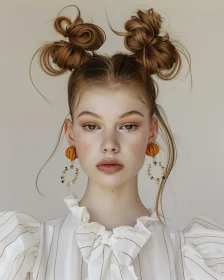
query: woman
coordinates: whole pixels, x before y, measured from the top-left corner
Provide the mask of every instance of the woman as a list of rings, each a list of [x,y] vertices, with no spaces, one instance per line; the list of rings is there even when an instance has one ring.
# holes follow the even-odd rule
[[[70,69],[71,73],[68,83],[68,100],[71,119],[67,118],[62,127],[65,131],[69,145],[65,155],[72,161],[70,167],[66,167],[61,178],[62,183],[70,189],[71,183],[75,183],[78,176],[78,169],[74,167],[77,157],[88,178],[87,189],[80,202],[74,193],[64,199],[70,211],[67,215],[41,223],[26,213],[11,211],[0,213],[0,280],[19,280],[62,280],[119,280],[150,279],[157,280],[224,279],[224,251],[223,247],[224,227],[205,215],[195,217],[183,231],[173,230],[166,226],[161,219],[158,209],[165,183],[175,162],[176,153],[174,140],[166,119],[161,115],[162,109],[156,102],[157,92],[153,74],[164,80],[173,79],[180,70],[181,58],[178,50],[171,41],[168,35],[159,36],[163,18],[152,9],[140,11],[124,24],[127,32],[114,32],[125,37],[125,45],[131,54],[117,53],[110,57],[94,53],[105,42],[105,32],[94,24],[84,23],[78,8],[77,18],[73,22],[67,17],[57,16],[54,25],[56,30],[67,39],[43,45],[39,50],[42,69],[50,75],[60,75]],[[153,157],[153,163],[161,168],[161,177],[153,176],[150,164],[148,170],[150,179],[155,180],[159,187],[155,209],[145,208],[138,194],[138,174],[144,163],[145,155]],[[169,159],[166,168],[156,158],[160,148],[156,142],[160,124],[167,143]],[[75,179],[71,182],[67,181],[66,173],[68,169],[75,170]]]

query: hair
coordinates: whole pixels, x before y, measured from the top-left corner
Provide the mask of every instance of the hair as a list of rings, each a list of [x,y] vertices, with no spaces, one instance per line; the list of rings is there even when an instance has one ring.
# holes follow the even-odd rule
[[[106,39],[105,32],[98,26],[91,23],[84,23],[78,7],[74,5],[69,6],[74,6],[79,10],[76,18],[73,22],[67,17],[58,15],[54,22],[54,27],[56,31],[68,39],[68,41],[62,40],[51,43],[44,43],[35,53],[31,61],[31,64],[36,53],[40,52],[40,65],[44,72],[52,76],[57,76],[69,71],[71,71],[68,81],[68,97],[69,113],[73,122],[74,118],[74,103],[86,88],[94,84],[101,85],[110,85],[114,84],[128,86],[134,86],[140,88],[141,92],[140,96],[149,109],[149,119],[154,115],[158,118],[160,131],[165,141],[168,157],[166,169],[166,175],[162,180],[156,198],[155,211],[160,222],[164,224],[160,217],[165,215],[159,213],[159,201],[163,214],[162,201],[162,197],[166,181],[176,161],[177,155],[177,151],[174,138],[165,113],[162,107],[156,103],[158,92],[158,86],[152,76],[155,75],[164,80],[171,80],[177,75],[181,67],[182,62],[180,54],[181,52],[187,60],[190,69],[191,63],[186,54],[175,46],[175,41],[172,42],[168,34],[160,35],[161,27],[163,18],[157,13],[152,8],[146,11],[138,10],[136,15],[126,21],[125,26],[126,32],[120,32],[113,30],[109,24],[113,32],[120,36],[124,36],[124,44],[129,53],[118,52],[111,56],[99,54],[95,52],[102,46]],[[39,172],[36,179],[36,185],[38,192],[37,180],[42,169],[55,153],[61,137],[65,121],[65,119],[61,128],[56,146],[53,152]],[[35,87],[45,100],[49,102]],[[185,47],[179,43],[187,52],[189,54]]]

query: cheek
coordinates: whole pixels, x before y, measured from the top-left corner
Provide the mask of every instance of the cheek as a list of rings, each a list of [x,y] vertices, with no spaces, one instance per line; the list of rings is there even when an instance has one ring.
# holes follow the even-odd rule
[[[132,155],[136,156],[134,157],[138,157],[140,156],[146,152],[146,147],[145,138],[138,138],[132,143],[131,147],[131,151]]]
[[[93,142],[89,143],[89,142],[82,141],[79,145],[78,150],[79,150],[79,154],[83,156],[85,156],[89,154],[91,154],[91,152],[94,146],[94,143]]]
[[[91,165],[91,160],[92,156],[91,156],[94,150],[94,144],[92,141],[91,143],[87,141],[83,140],[78,143],[77,142],[77,147],[78,153],[79,163],[81,167],[84,171],[84,172],[88,172],[88,170]]]
[[[134,172],[138,172],[142,167],[144,163],[145,159],[146,147],[146,142],[145,137],[141,137],[143,138],[137,138],[133,143],[132,141],[132,146],[130,147],[128,152],[132,160],[131,160],[133,163]]]
[[[85,140],[85,137],[77,137],[75,143],[75,145],[78,151],[78,153],[80,157],[84,156],[84,157],[88,154],[90,154],[92,149],[94,148],[94,144],[92,140],[92,142]]]

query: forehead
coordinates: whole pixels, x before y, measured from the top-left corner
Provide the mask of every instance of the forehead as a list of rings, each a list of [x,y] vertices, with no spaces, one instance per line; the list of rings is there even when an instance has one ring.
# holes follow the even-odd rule
[[[78,105],[75,111],[76,117],[82,110],[90,110],[90,109],[102,114],[117,114],[122,113],[126,110],[136,110],[145,111],[148,109],[142,99],[143,97],[139,89],[132,87],[132,88],[127,86],[115,85],[107,86],[96,85],[89,87],[82,92]]]

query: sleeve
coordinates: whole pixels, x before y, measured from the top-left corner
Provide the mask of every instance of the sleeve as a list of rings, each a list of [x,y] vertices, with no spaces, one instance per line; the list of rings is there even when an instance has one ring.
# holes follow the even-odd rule
[[[182,231],[183,241],[183,247],[181,248],[183,259],[184,270],[185,278],[191,280],[189,279],[197,280],[201,279],[206,280],[224,280],[224,226],[220,224],[210,217],[205,215],[201,215],[196,217],[191,220],[186,228]]]
[[[28,273],[32,271],[36,257],[37,257],[40,238],[40,228],[41,224],[31,216],[25,213],[21,212],[11,211],[6,212],[0,212],[0,280],[24,280],[28,278]]]

